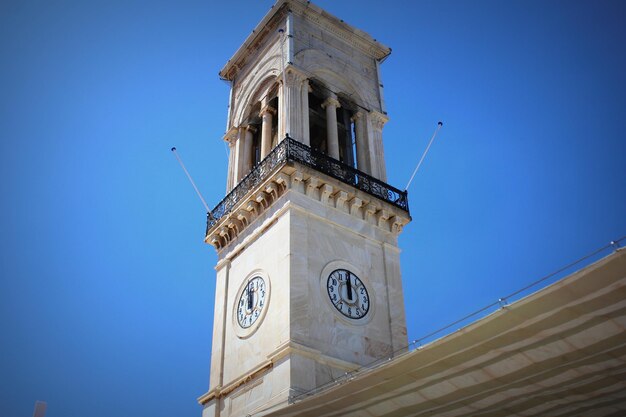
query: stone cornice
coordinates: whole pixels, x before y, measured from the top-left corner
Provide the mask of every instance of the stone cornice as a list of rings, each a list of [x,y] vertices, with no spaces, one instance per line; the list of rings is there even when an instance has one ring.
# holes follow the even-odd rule
[[[220,255],[237,252],[236,247],[243,243],[239,237],[246,231],[247,236],[244,240],[252,238],[246,230],[259,218],[266,218],[265,212],[280,198],[288,191],[294,191],[305,195],[310,198],[369,224],[386,233],[390,233],[396,236],[400,234],[404,226],[410,222],[410,218],[406,212],[392,205],[314,170],[298,165],[285,165],[247,195],[231,212],[222,218],[208,230],[205,242],[214,246]],[[261,224],[256,223],[255,229],[264,229]]]
[[[254,50],[254,46],[258,46],[272,29],[278,27],[280,21],[286,14],[287,10],[286,5],[290,0],[278,0],[271,8],[235,53],[226,63],[219,73],[219,77],[232,81],[239,70],[244,66],[247,56]]]
[[[376,60],[380,60],[391,54],[391,49],[379,42],[363,31],[352,26],[317,6],[308,2],[303,2],[297,1],[290,1],[291,10],[311,22],[323,29],[333,34],[350,45]]]
[[[348,24],[306,0],[278,0],[224,66],[219,73],[220,77],[229,80],[233,80],[239,70],[245,66],[248,56],[262,44],[267,36],[276,29],[289,10],[331,33],[365,54],[377,60],[381,60],[391,53],[391,49],[377,41],[365,32],[358,29]]]
[[[232,126],[224,135],[223,138],[224,141],[231,143],[235,142],[237,140],[239,132],[239,127]]]

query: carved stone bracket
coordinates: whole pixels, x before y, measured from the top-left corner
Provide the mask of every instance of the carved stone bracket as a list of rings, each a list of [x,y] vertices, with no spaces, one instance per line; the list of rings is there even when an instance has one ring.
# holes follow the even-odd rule
[[[348,212],[348,208],[346,204],[348,197],[348,193],[344,191],[338,191],[334,196],[335,208],[345,212]]]
[[[396,234],[402,232],[402,227],[410,221],[406,194],[378,180],[326,156],[315,152],[300,143],[287,138],[266,157],[208,216],[206,242],[212,244],[219,251],[229,245],[271,207],[279,199],[287,192],[292,191],[300,193],[311,199],[347,215],[353,216],[385,232]]]
[[[371,202],[364,207],[365,213],[364,219],[369,223],[375,225],[377,225],[376,217],[375,215],[379,209],[379,206]]]
[[[364,201],[357,197],[353,197],[349,202],[349,206],[350,206],[349,210],[351,215],[360,216],[360,208],[364,205]]]
[[[331,195],[333,191],[333,187],[332,186],[328,184],[324,184],[319,188],[320,190],[320,201],[324,204],[328,204],[329,202],[329,198]]]
[[[306,195],[317,199],[318,195],[317,191],[321,184],[318,178],[312,177],[309,178],[309,179],[305,181],[306,187]]]

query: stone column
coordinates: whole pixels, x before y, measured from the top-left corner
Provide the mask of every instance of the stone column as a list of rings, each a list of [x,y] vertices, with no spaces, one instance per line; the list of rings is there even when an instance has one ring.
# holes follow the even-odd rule
[[[235,166],[235,154],[236,150],[234,142],[228,141],[229,157],[228,169],[227,184],[226,191],[229,192],[234,188],[234,182],[235,178],[234,174]]]
[[[276,109],[269,106],[267,98],[264,98],[262,102],[262,106],[261,110],[259,114],[262,118],[261,143],[261,159],[265,158],[271,150],[272,134],[272,125],[273,117],[276,113]]]
[[[245,127],[239,127],[238,129],[236,142],[235,143],[235,155],[234,186],[236,186],[240,182],[244,175],[244,162],[246,155],[245,148]]]
[[[337,114],[337,109],[341,106],[335,94],[333,92],[324,102],[321,107],[326,109],[327,135],[327,151],[329,156],[335,159],[339,160],[339,142],[338,137]]]
[[[283,91],[283,102],[281,107],[279,99],[279,121],[281,121],[281,115],[284,122],[284,133],[297,140],[303,142],[305,137],[304,132],[304,118],[306,109],[306,117],[308,117],[308,105],[305,110],[302,101],[302,90],[303,84],[307,76],[294,67],[290,66],[285,69],[284,84],[282,87]]]
[[[286,131],[285,114],[284,97],[285,99],[284,89],[284,85],[282,77],[279,82],[278,89],[278,112],[277,116],[278,126],[278,136],[277,143],[280,143],[285,137]]]
[[[368,114],[372,124],[371,152],[372,155],[371,162],[376,165],[376,172],[374,176],[382,181],[386,182],[387,181],[383,142],[382,137],[382,129],[389,119],[385,114],[376,111],[372,111]]]
[[[356,147],[357,155],[357,166],[358,170],[371,175],[371,172],[368,155],[368,142],[367,137],[365,115],[361,110],[353,115],[352,120],[355,124]]]
[[[242,178],[246,176],[250,172],[252,168],[252,158],[253,134],[257,130],[252,126],[246,126],[242,128],[243,132],[243,159]],[[240,140],[242,137],[240,135]]]
[[[310,137],[309,114],[309,94],[312,90],[309,84],[308,78],[303,80],[302,87],[302,103],[303,121],[302,125],[303,132],[302,143],[310,147]]]
[[[237,150],[236,146],[237,140],[237,135],[238,131],[237,128],[232,128],[225,134],[223,139],[228,143],[229,153],[228,173],[227,178],[227,186],[226,190],[228,194],[235,186],[237,167]]]

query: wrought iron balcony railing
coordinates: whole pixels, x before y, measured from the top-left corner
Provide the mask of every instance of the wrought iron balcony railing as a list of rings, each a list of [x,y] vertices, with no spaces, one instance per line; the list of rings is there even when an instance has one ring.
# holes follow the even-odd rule
[[[297,162],[345,183],[408,212],[409,210],[407,192],[400,190],[354,168],[309,147],[287,136],[245,177],[239,183],[207,216],[207,231],[217,223],[223,216],[227,214],[253,189],[263,182],[273,172],[284,165],[291,162]]]

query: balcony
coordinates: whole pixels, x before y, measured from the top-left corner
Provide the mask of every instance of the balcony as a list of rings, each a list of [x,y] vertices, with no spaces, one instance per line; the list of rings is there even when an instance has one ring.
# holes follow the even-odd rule
[[[231,212],[243,198],[276,171],[285,165],[295,163],[301,164],[331,177],[403,210],[409,215],[409,210],[407,193],[389,185],[358,170],[313,149],[287,136],[245,177],[239,183],[207,216],[207,235],[213,226],[217,224],[221,218]]]

